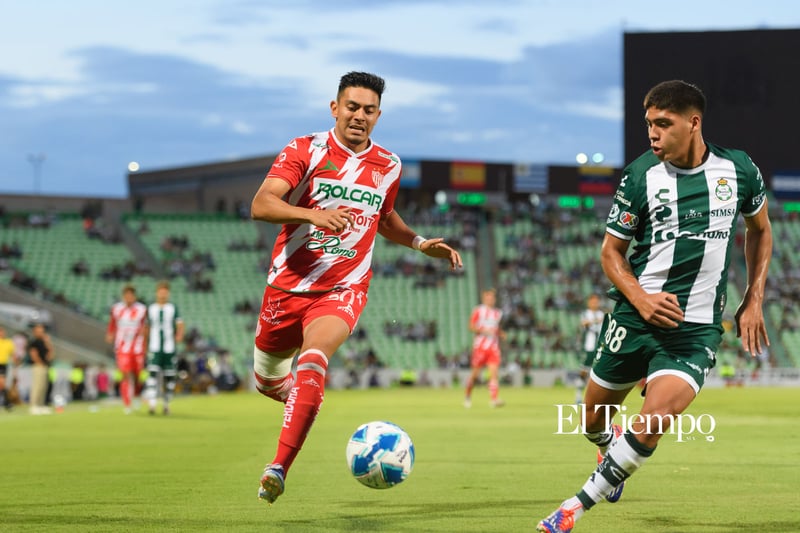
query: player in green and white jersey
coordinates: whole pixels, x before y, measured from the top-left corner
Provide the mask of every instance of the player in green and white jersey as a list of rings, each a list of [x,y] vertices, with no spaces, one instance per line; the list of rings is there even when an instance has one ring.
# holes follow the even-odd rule
[[[178,309],[170,300],[170,284],[166,281],[160,281],[156,287],[156,300],[147,307],[147,323],[149,334],[147,371],[149,375],[146,381],[145,397],[149,400],[149,414],[155,414],[159,392],[162,396],[163,414],[169,414],[169,404],[174,393],[177,370],[176,366],[178,344],[183,341],[184,323]]]
[[[582,402],[584,390],[587,384],[591,369],[594,363],[597,347],[601,330],[606,314],[605,310],[601,309],[601,302],[600,295],[596,294],[590,294],[586,301],[586,308],[582,311],[580,316],[581,338],[580,345],[581,365],[577,379],[575,400],[577,405]]]
[[[691,404],[715,362],[715,355],[721,340],[721,315],[725,307],[727,272],[735,239],[737,216],[743,214],[746,230],[744,244],[748,283],[734,319],[745,350],[755,356],[769,343],[762,311],[765,283],[772,250],[772,235],[763,180],[758,168],[743,151],[722,148],[704,141],[701,131],[706,98],[696,86],[675,80],[660,83],[650,90],[644,100],[645,118],[651,149],[624,169],[607,222],[607,229],[601,249],[601,264],[613,287],[612,294],[618,302],[601,331],[600,346],[585,394],[586,436],[603,454],[599,465],[579,491],[537,525],[537,531],[568,533],[583,513],[601,500],[617,501],[625,480],[652,455],[661,436],[668,431],[670,423]],[[614,427],[621,436],[617,439],[609,424],[617,409],[595,408],[602,405],[619,406],[637,382],[646,379],[641,417],[629,416],[629,428]],[[629,259],[626,254],[632,241],[636,241]]]

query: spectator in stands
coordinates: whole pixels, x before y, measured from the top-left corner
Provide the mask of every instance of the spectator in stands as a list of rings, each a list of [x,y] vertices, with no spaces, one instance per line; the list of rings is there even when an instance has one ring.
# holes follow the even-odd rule
[[[88,262],[82,257],[76,261],[72,264],[71,269],[72,273],[77,276],[88,276],[90,272],[90,268]]]
[[[98,372],[96,376],[96,381],[97,399],[103,399],[109,397],[111,390],[111,378],[105,365],[101,364]]]
[[[233,312],[236,314],[248,314],[248,315],[256,313],[258,309],[258,303],[250,299],[244,298],[246,299],[241,300],[234,305]]]
[[[191,365],[185,353],[182,353],[179,357],[176,366],[178,379],[176,385],[176,393],[181,392],[186,393],[191,392],[193,378]]]
[[[6,331],[4,327],[0,325],[0,407],[10,410],[12,406],[7,397],[7,378],[9,367],[14,361],[14,356],[15,348],[14,343],[11,339],[7,337]]]
[[[215,384],[218,390],[223,391],[233,391],[238,389],[241,383],[241,380],[234,370],[231,361],[231,357],[229,351],[223,350],[219,355],[217,359],[217,364],[216,368],[217,372],[215,379]]]
[[[190,291],[201,292],[213,292],[214,288],[213,281],[211,278],[202,276],[200,274],[196,274],[191,276],[188,284],[188,288]]]
[[[22,258],[23,254],[22,249],[20,245],[17,241],[14,241],[10,244],[4,242],[0,247],[0,258],[14,259],[18,259]]]
[[[21,399],[27,401],[29,397],[30,385],[29,380],[19,374],[18,369],[27,359],[27,351],[29,340],[27,336],[22,331],[18,331],[11,336],[14,347],[14,352],[12,357],[13,367],[11,377],[11,383],[17,382],[17,390]]]
[[[353,330],[366,302],[373,246],[378,232],[389,240],[433,257],[447,259],[454,270],[462,265],[461,256],[441,239],[426,239],[409,228],[394,208],[402,166],[397,156],[372,142],[370,135],[381,113],[380,104],[385,81],[376,75],[354,72],[342,76],[336,98],[330,105],[335,124],[330,131],[294,138],[277,158],[251,203],[251,218],[282,225],[273,252],[273,260],[263,298],[254,349],[254,371],[259,393],[286,404],[276,455],[263,473],[258,497],[272,503],[283,492],[285,477],[301,448],[322,403],[328,361]],[[298,352],[296,377],[292,375],[292,360]]]
[[[57,218],[53,213],[31,213],[28,217],[28,225],[33,228],[41,228],[45,229],[49,228],[52,224],[56,222]]]
[[[34,415],[50,414],[50,410],[46,405],[47,393],[50,382],[48,372],[55,355],[50,337],[45,328],[44,324],[38,323],[32,327],[32,338],[28,346],[28,362],[32,370],[32,377],[30,399],[30,412]]]
[[[250,220],[251,216],[250,210],[245,202],[240,199],[237,199],[234,204],[234,214],[242,220]]]
[[[86,384],[85,382],[87,366],[85,363],[75,363],[70,372],[69,379],[71,391],[71,396],[72,400],[77,401],[84,399],[84,392],[86,389]]]
[[[15,286],[25,291],[35,293],[38,289],[38,283],[35,278],[26,274],[21,271],[15,270],[10,281],[9,280],[10,285]]]
[[[211,373],[209,362],[208,351],[201,351],[196,356],[194,363],[194,368],[192,373],[193,383],[192,390],[200,392],[207,392],[209,388],[214,382],[214,378]]]

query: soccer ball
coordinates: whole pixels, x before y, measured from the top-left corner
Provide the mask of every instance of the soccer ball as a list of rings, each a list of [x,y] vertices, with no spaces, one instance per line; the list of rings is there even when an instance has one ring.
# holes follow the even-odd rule
[[[349,439],[346,449],[346,457],[348,466],[353,476],[361,483],[370,488],[383,489],[393,487],[406,479],[413,468],[415,452],[413,444],[408,434],[398,426],[390,422],[382,421],[374,421],[360,425]]]

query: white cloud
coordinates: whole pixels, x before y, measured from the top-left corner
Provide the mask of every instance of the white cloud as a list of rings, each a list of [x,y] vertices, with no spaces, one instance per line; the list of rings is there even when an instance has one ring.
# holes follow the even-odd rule
[[[624,118],[624,108],[623,93],[621,88],[611,88],[605,91],[605,99],[601,101],[578,101],[568,102],[563,105],[564,111],[577,115],[608,120],[621,122]]]
[[[64,85],[65,84],[21,84],[10,87],[9,92],[8,106],[14,108],[30,108],[70,98],[87,94],[88,90],[84,87]]]
[[[243,135],[248,135],[252,134],[255,130],[253,126],[244,121],[240,120],[235,120],[230,123],[230,127],[232,131],[238,134]]]

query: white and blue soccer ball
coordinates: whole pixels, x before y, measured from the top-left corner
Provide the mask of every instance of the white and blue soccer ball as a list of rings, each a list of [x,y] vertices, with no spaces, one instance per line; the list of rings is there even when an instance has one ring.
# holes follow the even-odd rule
[[[348,441],[346,449],[346,456],[348,467],[356,480],[368,487],[378,489],[390,488],[404,481],[412,471],[415,454],[413,442],[407,433],[397,425],[387,421],[372,421],[359,426]]]

